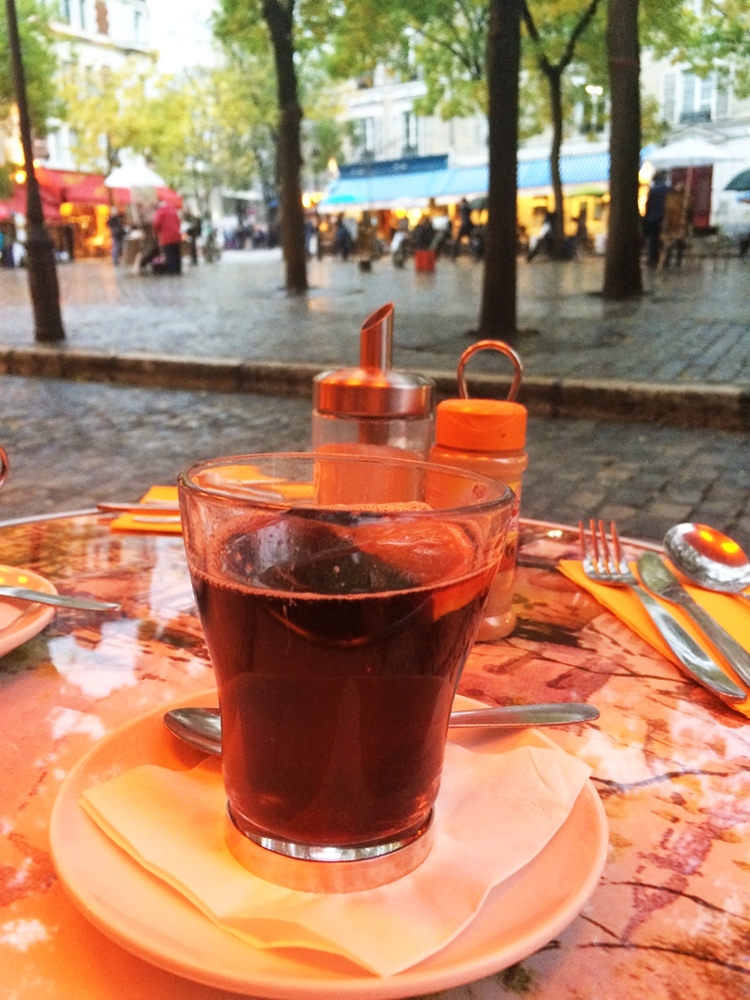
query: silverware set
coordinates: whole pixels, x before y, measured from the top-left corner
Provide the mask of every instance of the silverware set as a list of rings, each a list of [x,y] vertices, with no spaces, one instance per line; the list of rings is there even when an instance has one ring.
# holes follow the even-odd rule
[[[132,513],[134,521],[141,523],[166,524],[180,524],[179,506],[178,502],[136,502],[130,503],[122,501],[99,502],[96,507],[103,512],[114,513]]]
[[[692,637],[673,614],[655,599],[654,594],[681,607],[689,616],[714,649],[724,657],[739,678],[750,685],[750,654],[693,600],[661,558],[652,552],[642,553],[638,561],[639,579],[632,570],[623,553],[616,525],[611,521],[608,535],[603,521],[591,519],[587,536],[583,523],[579,521],[579,545],[584,573],[592,580],[605,585],[628,588],[640,601],[657,629],[679,660],[688,675],[730,705],[746,701],[748,695],[727,674],[721,666]]]

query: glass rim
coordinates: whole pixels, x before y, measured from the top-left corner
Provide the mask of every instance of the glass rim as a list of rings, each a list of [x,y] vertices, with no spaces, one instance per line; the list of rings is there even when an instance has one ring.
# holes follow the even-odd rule
[[[413,468],[472,481],[486,486],[496,492],[496,496],[473,503],[449,507],[422,509],[396,509],[395,504],[388,510],[358,510],[358,515],[364,517],[393,517],[406,515],[417,518],[444,517],[449,514],[486,513],[501,509],[513,501],[514,491],[505,483],[481,474],[451,466],[399,457],[318,452],[262,452],[220,456],[195,463],[178,474],[177,487],[192,495],[202,494],[219,499],[250,503],[271,510],[297,509],[302,510],[331,510],[340,505],[312,502],[307,498],[284,498],[274,499],[243,493],[241,489],[215,487],[196,483],[192,478],[200,471],[229,465],[252,464],[252,460],[296,460],[332,462],[350,464],[392,465],[397,468]],[[357,502],[346,502],[342,507],[357,510]]]

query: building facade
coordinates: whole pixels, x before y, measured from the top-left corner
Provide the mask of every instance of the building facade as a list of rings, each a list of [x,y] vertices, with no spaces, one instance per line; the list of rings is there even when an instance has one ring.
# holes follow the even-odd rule
[[[128,61],[134,60],[145,68],[152,69],[156,61],[156,54],[149,44],[149,10],[147,0],[53,0],[49,7],[56,12],[49,22],[55,39],[61,74],[72,71],[74,64],[82,71],[96,76],[121,69]],[[78,168],[74,149],[75,137],[67,123],[52,121],[46,143],[46,154],[39,157],[49,168],[62,170],[74,170]]]
[[[415,115],[414,103],[427,92],[425,84],[418,79],[400,82],[380,67],[371,79],[356,81],[341,91],[339,121],[346,126],[345,165],[328,188],[319,206],[322,212],[340,211],[352,217],[371,208],[388,227],[405,216],[414,222],[422,212],[446,214],[455,221],[457,203],[463,195],[479,206],[487,190],[487,121],[483,115],[449,121]],[[658,103],[659,116],[669,130],[666,142],[692,137],[713,147],[710,162],[674,163],[675,179],[684,181],[689,168],[697,224],[706,227],[718,226],[728,231],[750,228],[750,208],[735,193],[724,190],[733,177],[750,164],[750,101],[736,98],[731,82],[710,74],[704,81],[684,67],[650,57],[647,52],[642,55],[641,92]],[[572,77],[580,93],[562,149],[562,166],[566,231],[574,232],[583,211],[592,237],[606,232],[609,172],[607,111],[603,88]],[[519,223],[529,234],[537,230],[553,202],[548,158],[552,135],[548,131],[523,143],[519,151]],[[451,177],[437,178],[425,159],[424,188],[418,195],[414,158],[445,156]],[[646,196],[649,178],[654,174],[644,149],[642,199]],[[385,177],[399,177],[398,160],[409,184],[385,181]],[[351,183],[359,173],[360,182],[357,188]],[[481,222],[481,209],[474,216]]]

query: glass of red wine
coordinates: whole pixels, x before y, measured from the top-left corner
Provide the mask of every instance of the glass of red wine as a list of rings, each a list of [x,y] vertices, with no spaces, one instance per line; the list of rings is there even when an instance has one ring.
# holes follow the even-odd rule
[[[222,770],[227,799],[227,843],[241,864],[267,880],[307,891],[352,891],[390,882],[420,864],[429,853],[433,806],[439,789],[450,710],[462,666],[475,639],[504,544],[514,494],[502,484],[458,469],[398,459],[337,454],[277,454],[224,457],[198,464],[179,477],[181,514],[190,574],[205,638],[217,681],[222,723]]]

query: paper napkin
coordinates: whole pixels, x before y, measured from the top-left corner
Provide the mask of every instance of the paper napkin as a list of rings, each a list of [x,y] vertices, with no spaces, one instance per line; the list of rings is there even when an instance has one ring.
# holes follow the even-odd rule
[[[490,890],[534,859],[564,822],[591,773],[588,765],[558,749],[522,746],[499,753],[497,740],[476,750],[448,743],[442,787],[436,807],[434,846],[426,861],[413,872],[385,887],[349,894],[314,894],[278,887],[247,872],[231,855],[224,842],[225,797],[219,762],[209,758],[190,771],[174,771],[154,765],[141,766],[85,791],[80,803],[110,837],[151,873],[173,886],[218,925],[259,948],[301,947],[343,955],[379,976],[391,975],[414,965],[450,942],[474,918]]]
[[[181,534],[182,528],[181,523],[167,520],[161,522],[153,521],[144,521],[135,519],[148,515],[156,517],[160,516],[168,516],[173,518],[180,511],[168,512],[154,511],[153,515],[149,515],[148,510],[140,510],[129,513],[123,513],[111,521],[110,530],[114,532],[133,532]],[[153,503],[178,502],[178,496],[177,487],[156,485],[149,488],[146,494],[141,498],[140,503]]]
[[[603,585],[590,580],[584,573],[581,562],[573,560],[560,560],[559,567],[562,573],[587,591],[663,655],[679,666],[679,660],[664,640],[640,601],[628,588]],[[750,603],[730,595],[707,591],[684,583],[685,588],[697,603],[706,611],[741,645],[747,649],[750,636]],[[702,633],[683,610],[676,605],[652,595],[676,618],[685,629],[719,664],[743,690],[749,690],[707,642]],[[631,563],[631,568],[638,577],[637,565]],[[746,714],[744,703],[738,710]]]

